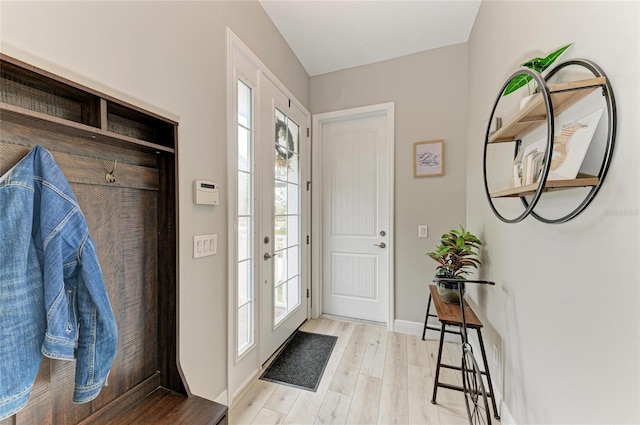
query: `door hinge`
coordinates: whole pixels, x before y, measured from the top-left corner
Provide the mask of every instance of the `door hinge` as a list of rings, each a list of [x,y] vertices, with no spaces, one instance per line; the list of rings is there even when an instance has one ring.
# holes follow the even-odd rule
[[[307,128],[307,137],[310,137],[311,135],[310,128]]]
[[[306,292],[306,297],[309,298],[310,294],[309,289],[307,289]]]
[[[311,187],[311,181],[307,181],[306,186],[306,190],[309,191]]]
[[[306,244],[308,245],[310,242],[310,237],[308,234],[306,237]]]

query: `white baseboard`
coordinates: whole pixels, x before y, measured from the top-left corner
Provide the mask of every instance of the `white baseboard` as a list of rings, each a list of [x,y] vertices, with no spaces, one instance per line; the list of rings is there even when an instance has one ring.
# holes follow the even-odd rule
[[[492,378],[493,392],[500,417],[501,425],[515,425],[515,422],[511,421],[505,421],[504,417],[506,412],[509,419],[512,419],[504,403],[501,392],[498,388],[494,379]],[[491,402],[490,398],[489,400],[490,404]]]
[[[214,402],[228,406],[228,393],[226,389],[221,393],[221,394],[214,399]]]
[[[422,337],[424,325],[422,322],[415,322],[396,319],[394,322],[394,331],[400,333]],[[440,336],[440,332],[435,330],[427,329],[425,336],[426,339],[434,339],[439,340]],[[454,335],[446,332],[445,337],[445,342],[460,342],[460,337]],[[439,328],[441,326],[440,322],[435,319],[429,319],[429,325]]]
[[[506,405],[502,399],[500,394],[498,394],[500,402],[499,408],[500,416],[500,421],[502,425],[517,425],[516,421],[515,420],[509,411]]]
[[[423,327],[423,323],[407,321],[403,320],[396,319],[394,322],[394,332],[418,336],[422,336]]]
[[[261,369],[256,369],[239,387],[232,396],[232,398],[228,400],[228,404],[226,405],[230,408],[234,406],[232,405],[247,392],[251,385],[257,378]]]

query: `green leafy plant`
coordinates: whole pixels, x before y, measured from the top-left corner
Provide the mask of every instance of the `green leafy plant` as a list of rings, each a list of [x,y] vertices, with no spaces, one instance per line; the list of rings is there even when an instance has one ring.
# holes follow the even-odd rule
[[[440,264],[436,270],[438,276],[450,278],[462,278],[471,272],[471,268],[477,268],[481,263],[477,257],[479,248],[483,244],[476,236],[467,231],[460,224],[460,230],[453,229],[442,235],[440,243],[435,250],[425,254]]]
[[[529,60],[521,65],[538,72],[541,73],[554,63],[557,58],[573,44],[572,43],[559,48],[543,58],[537,57]],[[508,84],[504,91],[503,96],[505,96],[515,91],[524,86],[529,84],[533,77],[527,74],[520,74],[513,78]]]

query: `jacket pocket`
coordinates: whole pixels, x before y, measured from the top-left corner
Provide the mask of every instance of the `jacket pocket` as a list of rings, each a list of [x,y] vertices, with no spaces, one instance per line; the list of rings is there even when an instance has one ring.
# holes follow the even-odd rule
[[[64,265],[64,282],[50,307],[47,312],[47,329],[42,349],[43,354],[50,358],[70,360],[75,358],[75,352],[78,336],[77,305],[77,294],[75,282],[77,278],[76,267],[78,262],[75,262]]]

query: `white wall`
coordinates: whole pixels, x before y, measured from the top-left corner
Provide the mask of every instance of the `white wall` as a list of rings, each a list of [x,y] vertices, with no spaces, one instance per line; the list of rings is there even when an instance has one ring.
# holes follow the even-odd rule
[[[483,1],[469,43],[469,94],[467,144],[467,220],[470,228],[478,231],[486,242],[484,276],[496,281],[498,286],[484,290],[476,300],[483,309],[489,350],[494,343],[503,351],[501,368],[495,375],[510,416],[503,417],[503,424],[512,420],[520,424],[576,423],[640,423],[640,417],[640,323],[638,151],[639,129],[640,23],[639,2],[513,2]],[[518,224],[503,224],[492,214],[485,198],[482,177],[482,152],[486,120],[502,83],[525,60],[571,42],[576,43],[562,58],[581,57],[593,60],[604,69],[613,84],[618,110],[618,135],[611,167],[603,187],[591,205],[576,219],[561,225],[542,224],[531,217]],[[552,200],[560,206],[576,202],[575,195],[566,192]]]
[[[182,368],[192,393],[212,399],[216,397],[226,388],[227,304],[226,241],[227,229],[226,204],[226,101],[225,26],[229,26],[254,52],[307,108],[309,101],[309,77],[258,2],[4,2],[0,2],[2,52],[179,121],[179,250],[179,349]],[[195,206],[192,202],[192,180],[205,177],[220,183],[222,204],[216,207]],[[218,256],[192,260],[192,239],[195,234],[218,234]]]
[[[465,153],[467,102],[467,44],[459,44],[377,63],[311,77],[311,112],[314,114],[395,101],[395,240],[391,246],[395,251],[395,303],[396,319],[419,323],[423,321],[428,297],[428,286],[434,274],[436,263],[425,256],[436,244],[442,233],[465,222]],[[414,142],[445,139],[445,176],[414,178],[412,160]],[[417,237],[419,224],[429,224],[429,237],[423,240]]]

